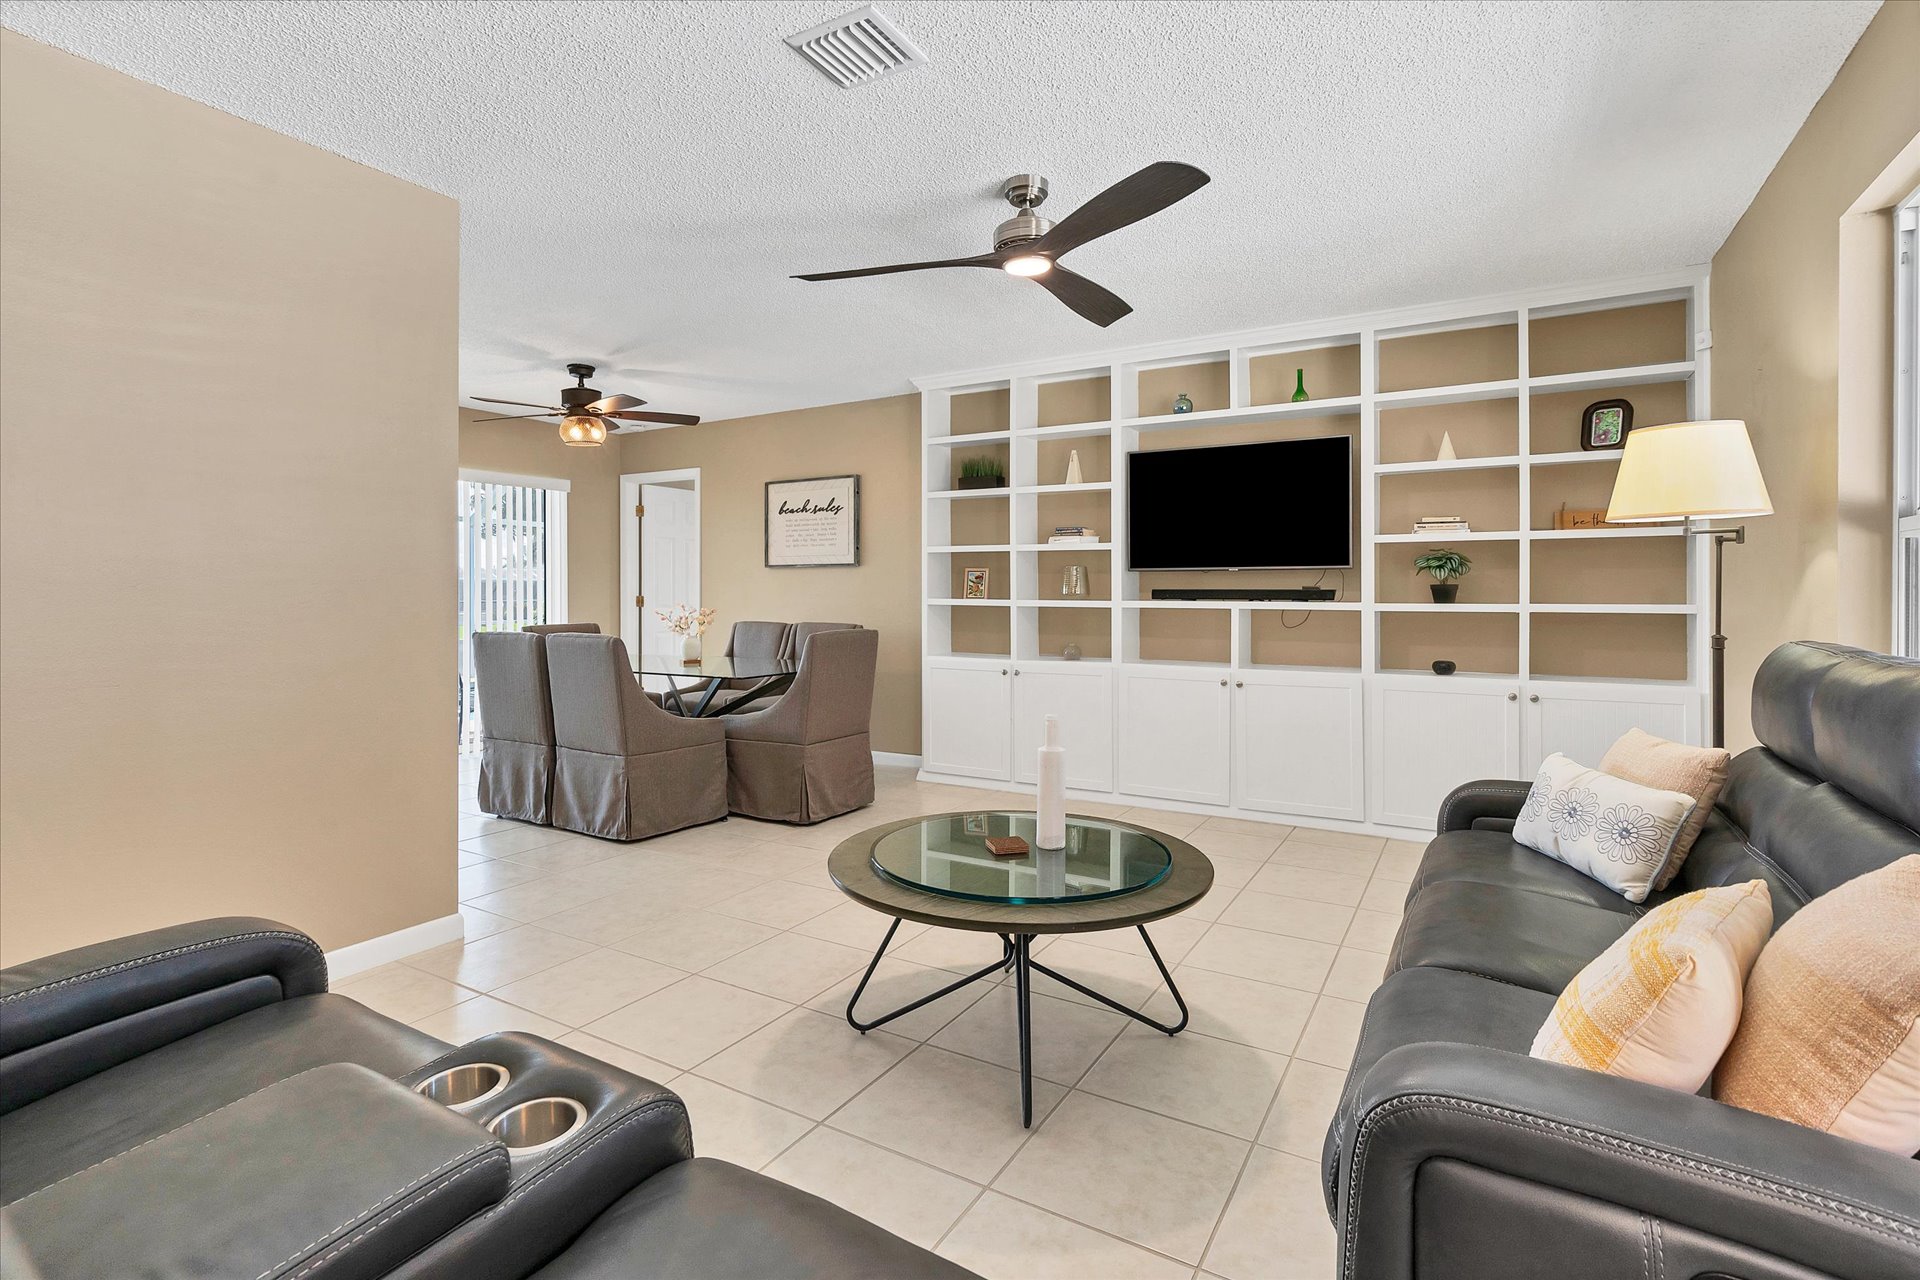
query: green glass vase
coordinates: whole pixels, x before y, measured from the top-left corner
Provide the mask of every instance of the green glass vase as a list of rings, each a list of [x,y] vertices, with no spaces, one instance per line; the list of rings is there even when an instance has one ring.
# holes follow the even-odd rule
[[[1304,384],[1304,369],[1299,367],[1296,371],[1296,387],[1291,398],[1292,402],[1301,402],[1306,401],[1310,398]]]

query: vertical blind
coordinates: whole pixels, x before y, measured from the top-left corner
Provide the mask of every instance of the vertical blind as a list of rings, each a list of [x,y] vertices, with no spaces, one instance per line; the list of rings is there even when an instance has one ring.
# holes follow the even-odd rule
[[[562,481],[465,473],[457,483],[458,559],[458,719],[460,750],[478,750],[480,730],[470,637],[480,632],[517,630],[527,625],[566,620],[566,490]]]
[[[1914,191],[1896,210],[1895,281],[1895,469],[1896,509],[1895,514],[1893,652],[1909,657],[1920,657],[1920,190]]]

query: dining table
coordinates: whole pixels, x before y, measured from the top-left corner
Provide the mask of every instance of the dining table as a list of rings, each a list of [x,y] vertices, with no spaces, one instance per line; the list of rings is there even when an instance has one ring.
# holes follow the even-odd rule
[[[662,700],[664,707],[684,716],[700,717],[740,713],[756,702],[782,694],[792,684],[799,666],[795,661],[771,657],[712,655],[689,660],[679,653],[642,653],[635,661],[635,675],[640,677],[655,676],[663,678],[668,686]],[[727,680],[753,680],[759,682],[716,705],[716,697]]]

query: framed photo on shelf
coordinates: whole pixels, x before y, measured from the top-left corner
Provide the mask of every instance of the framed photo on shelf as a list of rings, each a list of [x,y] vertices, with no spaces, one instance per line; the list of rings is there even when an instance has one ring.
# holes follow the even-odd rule
[[[859,562],[859,478],[856,474],[769,482],[765,484],[764,534],[766,567],[812,567],[857,566]]]
[[[989,571],[987,568],[964,568],[963,599],[988,599]]]
[[[1588,451],[1623,449],[1628,435],[1633,426],[1633,406],[1626,399],[1609,399],[1590,404],[1582,413],[1581,449]]]

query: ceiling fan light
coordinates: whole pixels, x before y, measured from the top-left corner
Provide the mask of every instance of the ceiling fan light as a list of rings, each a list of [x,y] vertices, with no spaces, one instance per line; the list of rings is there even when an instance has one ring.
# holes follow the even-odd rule
[[[1043,275],[1050,271],[1052,265],[1051,260],[1043,256],[1029,254],[1007,259],[1002,265],[1005,271],[1014,276],[1030,278]]]
[[[563,443],[569,446],[591,447],[602,445],[606,439],[607,429],[603,421],[593,415],[569,415],[560,424],[560,436]]]

